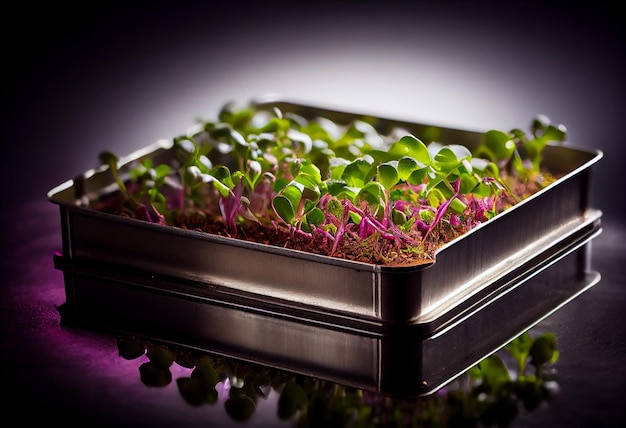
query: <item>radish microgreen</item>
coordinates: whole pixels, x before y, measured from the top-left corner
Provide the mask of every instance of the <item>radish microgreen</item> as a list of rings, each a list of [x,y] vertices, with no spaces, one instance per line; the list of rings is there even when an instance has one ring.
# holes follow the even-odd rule
[[[532,121],[529,136],[517,128],[509,132],[490,130],[484,133],[482,142],[473,152],[463,145],[424,141],[412,134],[382,134],[365,118],[342,124],[323,118],[308,119],[276,108],[266,109],[225,105],[216,121],[200,121],[189,133],[174,138],[175,164],[153,165],[150,158],[137,163],[123,182],[118,173],[116,155],[103,151],[100,161],[110,167],[130,213],[147,212],[142,218],[175,225],[180,215],[200,214],[222,222],[228,235],[234,237],[249,222],[311,237],[322,237],[329,249],[329,256],[339,255],[346,246],[363,245],[390,262],[401,254],[421,254],[427,261],[437,248],[509,208],[555,179],[541,169],[542,152],[547,143],[565,141],[566,132],[562,125],[554,126],[542,115]]]

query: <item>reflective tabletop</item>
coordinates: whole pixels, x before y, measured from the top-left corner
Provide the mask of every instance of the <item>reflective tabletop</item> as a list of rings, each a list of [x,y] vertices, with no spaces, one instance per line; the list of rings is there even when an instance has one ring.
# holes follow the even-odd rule
[[[470,383],[462,377],[435,394],[420,398],[386,397],[371,391],[363,391],[318,377],[314,378],[213,353],[75,325],[62,323],[61,317],[65,294],[62,273],[52,267],[52,255],[58,245],[59,234],[55,210],[43,200],[26,201],[13,215],[27,219],[16,225],[15,232],[24,232],[9,241],[12,249],[3,259],[3,282],[2,317],[3,383],[8,394],[2,404],[27,421],[81,422],[104,426],[199,426],[218,422],[222,426],[245,426],[294,426],[307,415],[286,412],[280,398],[288,380],[297,378],[299,387],[316,385],[317,391],[326,391],[326,402],[306,402],[317,416],[323,410],[328,418],[337,417],[348,410],[333,407],[328,391],[352,398],[351,405],[359,412],[379,412],[377,416],[390,418],[399,412],[409,420],[416,418],[417,410],[426,408],[423,403],[439,403],[462,392],[467,393]],[[529,333],[534,336],[550,332],[556,338],[558,358],[550,367],[550,395],[542,398],[536,408],[526,410],[520,401],[518,413],[512,418],[510,426],[610,426],[624,416],[622,407],[624,330],[621,320],[625,301],[624,278],[619,265],[624,261],[626,230],[609,224],[594,242],[592,264],[603,275],[600,282],[537,325]],[[195,399],[185,395],[184,381],[192,378],[193,369],[203,356],[214,362],[217,387],[214,398]],[[249,373],[263,376],[265,389],[246,400],[251,409],[232,407],[236,389]],[[164,370],[150,370],[154,349],[168,349]],[[307,400],[315,395],[309,390]]]
[[[602,275],[599,282],[532,328],[529,335],[554,334],[559,358],[546,369],[549,393],[529,409],[519,406],[508,427],[611,427],[625,424],[624,391],[626,384],[626,274],[626,231],[620,211],[624,98],[623,27],[609,6],[586,4],[568,8],[536,2],[513,2],[509,9],[497,8],[490,2],[445,2],[440,6],[411,5],[407,2],[299,2],[297,8],[281,5],[252,6],[245,12],[232,5],[154,2],[103,6],[97,13],[77,7],[45,6],[33,11],[19,6],[13,19],[34,34],[31,40],[7,44],[8,66],[2,94],[1,219],[0,315],[3,398],[0,407],[6,419],[22,423],[170,427],[225,426],[237,427],[324,426],[340,419],[340,426],[428,426],[429,409],[449,416],[463,402],[467,414],[478,413],[481,407],[467,400],[473,385],[465,375],[428,397],[389,397],[334,382],[342,376],[313,377],[204,350],[171,347],[154,340],[63,322],[62,313],[66,295],[63,273],[54,267],[54,254],[62,248],[58,207],[48,201],[45,194],[54,186],[97,165],[99,150],[129,153],[162,138],[172,137],[192,124],[194,117],[214,115],[223,103],[275,92],[300,99],[408,119],[473,129],[523,127],[538,112],[567,125],[573,143],[605,152],[594,173],[590,205],[602,211],[602,233],[592,241],[589,269]],[[213,370],[191,374],[204,356]],[[218,388],[193,389],[202,376]],[[13,41],[21,36],[10,32],[3,39]],[[557,17],[547,26],[540,16]]]

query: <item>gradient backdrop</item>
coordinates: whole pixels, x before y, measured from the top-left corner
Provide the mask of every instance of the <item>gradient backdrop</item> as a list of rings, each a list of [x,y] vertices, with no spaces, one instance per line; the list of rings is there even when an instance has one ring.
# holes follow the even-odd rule
[[[610,426],[623,416],[625,335],[623,316],[626,299],[624,274],[626,230],[621,222],[624,193],[625,152],[624,13],[608,2],[472,1],[361,1],[235,2],[64,2],[41,5],[17,4],[2,13],[2,88],[0,176],[0,199],[2,380],[10,399],[0,405],[22,416],[34,418],[82,410],[90,419],[115,420],[117,412],[129,421],[158,418],[164,426],[207,417],[188,409],[174,390],[173,399],[158,401],[163,407],[150,410],[149,398],[161,392],[138,390],[136,367],[125,368],[109,339],[59,328],[56,306],[65,300],[61,273],[52,268],[52,252],[61,248],[57,207],[47,202],[46,193],[57,184],[98,165],[98,152],[107,149],[124,156],[161,138],[171,138],[186,131],[196,117],[213,118],[225,101],[245,101],[272,92],[292,99],[385,116],[475,130],[525,128],[539,112],[568,127],[570,143],[604,151],[604,158],[594,168],[592,205],[602,210],[604,231],[596,243],[601,255],[592,262],[604,275],[600,285],[550,318],[548,328],[555,328],[562,342],[562,394],[539,420],[567,426]],[[19,413],[11,403],[31,403],[34,413]]]
[[[29,8],[15,17],[3,38],[10,60],[5,62],[4,117],[7,121],[2,171],[18,177],[24,169],[15,159],[28,158],[30,175],[47,174],[41,180],[19,181],[26,189],[44,195],[48,188],[97,164],[97,153],[104,147],[125,155],[158,139],[170,138],[186,130],[197,116],[212,117],[225,101],[242,101],[268,93],[407,119],[476,130],[525,128],[538,112],[568,127],[570,143],[600,149],[606,154],[595,179],[594,194],[608,216],[620,185],[621,163],[624,159],[622,128],[624,117],[624,43],[623,14],[606,2],[548,2],[530,1],[498,2],[325,1],[226,3],[196,2],[130,2],[90,6],[49,5]],[[63,153],[55,165],[47,165],[46,150]],[[3,180],[3,193],[16,185]]]

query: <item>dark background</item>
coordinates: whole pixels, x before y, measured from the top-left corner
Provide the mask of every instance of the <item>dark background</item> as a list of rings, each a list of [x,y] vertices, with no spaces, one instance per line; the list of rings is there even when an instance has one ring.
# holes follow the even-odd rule
[[[626,231],[622,224],[624,141],[624,13],[604,1],[588,2],[415,2],[381,1],[229,3],[159,2],[90,2],[86,4],[18,4],[2,16],[2,117],[1,192],[2,382],[11,399],[1,402],[4,411],[30,419],[36,416],[121,422],[118,413],[131,420],[194,422],[214,421],[218,416],[186,409],[174,394],[141,393],[134,367],[120,366],[110,337],[60,328],[57,308],[64,300],[62,275],[52,267],[52,252],[61,248],[57,208],[47,201],[46,193],[56,185],[98,164],[97,154],[105,148],[126,155],[159,139],[183,133],[196,117],[213,117],[224,103],[272,93],[299,100],[405,119],[476,130],[526,128],[538,112],[568,127],[569,143],[603,151],[604,157],[594,170],[591,205],[602,210],[604,231],[594,244],[592,267],[604,275],[601,283],[544,322],[560,338],[562,390],[556,401],[535,418],[518,420],[519,426],[611,426],[624,419],[625,333],[622,314],[626,297],[623,271]],[[15,412],[17,403],[30,405],[29,412]],[[266,424],[259,415],[258,426]]]
[[[211,117],[225,101],[242,101],[271,92],[297,99],[470,129],[526,127],[538,112],[568,127],[570,143],[601,149],[607,153],[594,194],[610,201],[614,191],[613,183],[618,183],[623,150],[619,140],[624,108],[624,14],[607,2],[456,2],[341,1],[337,2],[275,2],[246,4],[193,2],[142,2],[132,1],[74,5],[15,6],[19,12],[5,15],[4,37],[3,137],[9,152],[3,159],[3,171],[11,176],[21,176],[23,158],[34,175],[47,168],[45,151],[63,152],[53,167],[58,172],[37,188],[29,180],[18,180],[28,190],[44,194],[51,183],[66,181],[70,172],[83,171],[97,163],[97,150],[107,147],[126,154],[158,139],[183,133],[197,116]]]

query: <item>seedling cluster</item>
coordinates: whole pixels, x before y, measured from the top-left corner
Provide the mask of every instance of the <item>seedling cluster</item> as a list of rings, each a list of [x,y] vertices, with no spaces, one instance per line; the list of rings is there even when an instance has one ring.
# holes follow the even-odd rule
[[[272,231],[277,240],[266,243],[306,250],[307,241],[322,254],[381,264],[422,263],[433,260],[434,252],[444,244],[483,223],[554,181],[554,177],[541,169],[542,152],[547,143],[565,141],[566,131],[562,125],[553,125],[543,115],[533,119],[529,135],[517,128],[508,132],[492,130],[485,133],[482,143],[473,152],[460,144],[446,144],[413,135],[399,128],[382,135],[366,116],[343,125],[322,116],[309,119],[281,109],[226,104],[215,121],[201,120],[187,133],[173,139],[174,163],[154,165],[151,158],[136,163],[126,177],[119,175],[117,155],[102,151],[100,161],[111,168],[120,190],[115,212],[163,225],[202,229],[202,225],[221,226],[222,234],[235,238],[254,240],[254,230]]]

